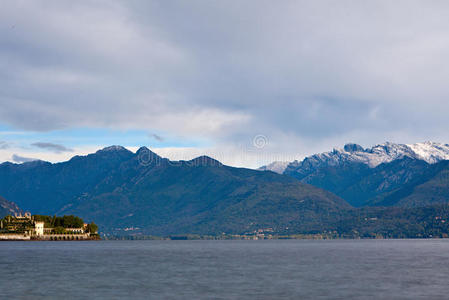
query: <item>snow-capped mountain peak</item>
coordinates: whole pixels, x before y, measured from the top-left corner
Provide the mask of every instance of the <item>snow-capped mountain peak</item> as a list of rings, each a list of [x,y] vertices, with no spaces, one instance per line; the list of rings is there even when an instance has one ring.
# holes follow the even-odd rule
[[[104,148],[100,150],[97,151],[101,152],[107,152],[124,151],[128,151],[125,147],[118,145],[111,145],[113,146],[109,146]]]
[[[361,146],[354,144],[348,144],[342,149],[334,149],[334,151],[311,156],[317,158],[322,158],[326,161],[337,163],[343,161],[351,161],[365,163],[371,167],[375,167],[382,163],[386,163],[405,157],[422,160],[432,164],[442,160],[449,160],[449,145],[433,142],[429,142],[410,144],[398,144],[387,142],[364,150]]]
[[[269,165],[259,168],[262,170],[271,170],[279,173],[285,169],[303,171],[328,166],[337,166],[346,163],[353,162],[365,164],[372,168],[384,163],[388,163],[401,158],[406,157],[422,160],[431,164],[436,163],[442,160],[449,160],[449,145],[435,142],[427,142],[411,144],[399,144],[388,142],[365,149],[361,146],[356,144],[347,144],[341,149],[335,149],[332,151],[316,154],[308,157],[301,161],[295,161],[282,168],[280,162],[275,162]]]

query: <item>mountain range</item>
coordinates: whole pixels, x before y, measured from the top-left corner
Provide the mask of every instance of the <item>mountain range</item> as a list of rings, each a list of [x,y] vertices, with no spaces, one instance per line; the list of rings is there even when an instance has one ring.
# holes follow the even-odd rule
[[[449,145],[445,144],[429,142],[406,145],[389,142],[366,149],[356,144],[346,144],[343,149],[336,149],[332,151],[310,156],[301,161],[295,161],[287,164],[285,168],[280,173],[294,177],[301,181],[332,192],[341,197],[353,206],[357,207],[368,206],[398,206],[417,207],[435,204],[440,204],[449,202]],[[260,169],[263,170],[270,170],[270,165]]]
[[[0,164],[0,195],[15,202],[21,209],[37,214],[74,214],[99,224],[101,232],[116,235],[157,235],[192,234],[211,235],[252,233],[266,230],[274,234],[327,234],[351,237],[412,237],[449,236],[449,176],[448,145],[429,143],[406,145],[387,143],[367,149],[355,144],[348,144],[342,149],[311,156],[300,162],[288,163],[282,175],[268,170],[282,165],[277,163],[265,167],[264,171],[226,166],[210,157],[202,156],[189,161],[173,161],[159,156],[144,146],[134,153],[121,146],[111,146],[85,156],[76,156],[66,162],[56,163],[36,161],[19,164],[9,163]],[[7,213],[12,213],[15,209],[9,204]]]

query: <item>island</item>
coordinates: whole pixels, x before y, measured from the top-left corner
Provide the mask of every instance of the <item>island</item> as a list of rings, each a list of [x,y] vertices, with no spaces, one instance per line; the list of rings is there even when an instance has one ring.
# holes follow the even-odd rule
[[[28,241],[32,240],[55,241],[71,241],[94,240],[99,240],[98,227],[95,223],[84,223],[83,219],[72,215],[57,216],[33,215],[27,212],[22,215],[22,213],[17,213],[13,216],[9,215],[0,220],[0,241]]]

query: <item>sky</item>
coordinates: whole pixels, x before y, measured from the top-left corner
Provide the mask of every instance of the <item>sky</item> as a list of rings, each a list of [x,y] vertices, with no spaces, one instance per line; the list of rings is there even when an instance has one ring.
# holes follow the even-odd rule
[[[133,151],[144,145],[163,156],[173,159],[188,159],[204,154],[212,156],[226,164],[254,168],[276,160],[291,161],[315,153],[343,147],[344,143],[353,142],[366,147],[385,142],[408,143],[430,141],[449,143],[449,83],[449,1],[343,1],[269,1],[259,0],[237,1],[132,1],[71,1],[57,0],[35,1],[0,1],[0,161],[24,162],[33,159],[64,161],[75,155],[84,155],[110,145],[122,145]]]

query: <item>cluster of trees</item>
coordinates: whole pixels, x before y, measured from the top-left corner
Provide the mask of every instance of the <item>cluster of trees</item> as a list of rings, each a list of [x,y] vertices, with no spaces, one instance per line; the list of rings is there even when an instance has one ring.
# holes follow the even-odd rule
[[[55,227],[70,228],[81,228],[85,225],[83,219],[73,215],[65,215],[61,217],[54,216],[38,215],[34,215],[35,222],[36,221],[42,221],[44,222],[46,227],[52,227],[57,228]]]
[[[45,223],[45,227],[50,227],[54,228],[54,232],[58,234],[62,234],[66,232],[65,228],[83,228],[84,222],[82,218],[72,215],[65,215],[61,217],[56,216],[38,215],[34,215],[34,221],[41,221]],[[86,231],[92,233],[96,233],[98,230],[98,226],[93,222],[87,225]]]
[[[92,233],[97,233],[98,231],[98,226],[93,222],[91,222],[91,223],[87,225],[87,232]]]

